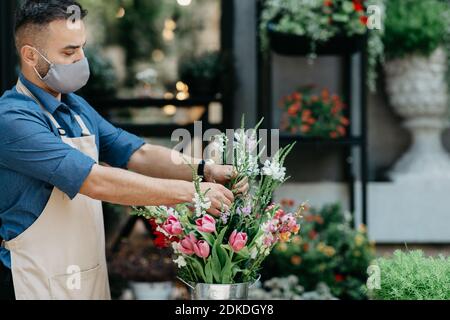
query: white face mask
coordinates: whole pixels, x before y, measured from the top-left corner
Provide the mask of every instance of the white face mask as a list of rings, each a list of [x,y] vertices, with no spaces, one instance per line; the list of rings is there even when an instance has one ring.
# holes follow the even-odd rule
[[[49,70],[46,76],[42,77],[36,69],[34,68],[40,79],[52,89],[56,92],[64,94],[72,93],[84,87],[88,81],[90,76],[90,70],[88,61],[86,57],[76,63],[68,64],[55,64],[51,62],[36,49],[32,48],[37,51],[41,56],[50,66]]]

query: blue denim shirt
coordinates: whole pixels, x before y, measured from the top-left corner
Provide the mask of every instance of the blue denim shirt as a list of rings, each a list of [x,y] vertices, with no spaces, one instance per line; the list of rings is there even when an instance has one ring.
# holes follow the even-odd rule
[[[35,101],[19,93],[15,88],[4,93],[0,100],[0,219],[2,223],[0,230],[0,237],[7,241],[13,239],[30,227],[43,211],[50,197],[52,191],[55,186],[65,193],[72,199],[78,194],[81,187],[94,165],[95,161],[81,152],[62,142],[55,126]],[[100,155],[100,161],[115,167],[126,168],[130,158],[145,142],[140,138],[113,126],[103,118],[82,98],[74,94],[63,95],[61,102],[20,75],[22,82],[40,101],[43,105],[54,117],[70,138],[82,136],[82,130],[74,117],[75,114],[79,114],[91,133],[96,136],[96,142]],[[6,267],[11,268],[10,253],[5,249],[0,247],[0,260]]]

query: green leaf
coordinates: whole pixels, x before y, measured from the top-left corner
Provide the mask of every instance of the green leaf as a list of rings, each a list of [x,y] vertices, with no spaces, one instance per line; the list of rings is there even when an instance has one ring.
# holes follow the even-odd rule
[[[211,263],[211,260],[210,260],[206,263],[205,270],[205,275],[206,283],[211,284],[213,283],[213,275]]]
[[[232,273],[233,263],[232,263],[230,258],[228,257],[227,261],[223,269],[222,270],[222,283],[224,284],[228,284],[232,283]]]
[[[206,284],[207,282],[207,281],[205,273],[203,269],[203,267],[201,263],[195,258],[190,257],[189,260],[192,261],[192,265],[198,276],[199,275]]]
[[[347,22],[349,20],[348,17],[348,16],[341,14],[334,14],[333,13],[332,18],[335,22]]]
[[[214,246],[215,240],[213,235],[209,233],[201,232],[199,232],[204,240],[206,240],[207,243],[212,247]]]
[[[342,8],[344,12],[348,13],[352,13],[354,9],[353,4],[351,1],[344,1],[342,4]]]
[[[228,228],[224,228],[220,233],[215,241],[213,251],[215,251],[216,252],[220,262],[220,265],[223,267],[226,263],[228,255],[226,251],[222,248],[222,245],[223,239]]]
[[[250,253],[248,247],[244,247],[241,251],[237,252],[237,255],[245,259],[248,259],[250,257]]]
[[[227,250],[231,252],[234,252],[230,245],[228,244],[222,244],[221,246],[222,248]]]
[[[211,262],[212,273],[215,281],[216,283],[220,283],[221,281],[221,273],[222,269],[220,260],[218,255],[217,250],[213,249],[212,251]]]

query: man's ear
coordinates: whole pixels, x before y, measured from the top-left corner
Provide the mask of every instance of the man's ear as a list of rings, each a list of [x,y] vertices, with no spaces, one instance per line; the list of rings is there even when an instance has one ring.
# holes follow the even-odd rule
[[[20,53],[21,56],[24,64],[26,64],[31,67],[36,67],[36,66],[38,63],[38,58],[39,60],[38,54],[35,49],[30,46],[26,45],[21,48]]]

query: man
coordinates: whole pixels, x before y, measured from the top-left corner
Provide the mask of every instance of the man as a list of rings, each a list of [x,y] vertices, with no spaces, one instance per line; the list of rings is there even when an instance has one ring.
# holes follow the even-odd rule
[[[192,169],[181,154],[161,147],[147,144],[141,139],[113,126],[105,120],[84,100],[73,93],[86,84],[89,76],[89,66],[83,51],[86,41],[85,25],[82,20],[88,13],[74,0],[27,0],[18,10],[16,18],[16,44],[20,59],[21,74],[16,86],[0,98],[0,216],[1,223],[0,236],[4,240],[0,249],[0,299],[110,299],[107,274],[101,201],[124,205],[173,205],[192,201],[195,192],[192,181]],[[210,214],[217,215],[231,205],[236,193],[249,191],[246,180],[234,187],[234,193],[222,186],[232,178],[233,169],[229,166],[206,165],[198,160],[191,159],[208,182],[201,184],[202,191],[207,191],[211,202]],[[67,21],[69,6],[76,6],[81,15],[77,29]]]

